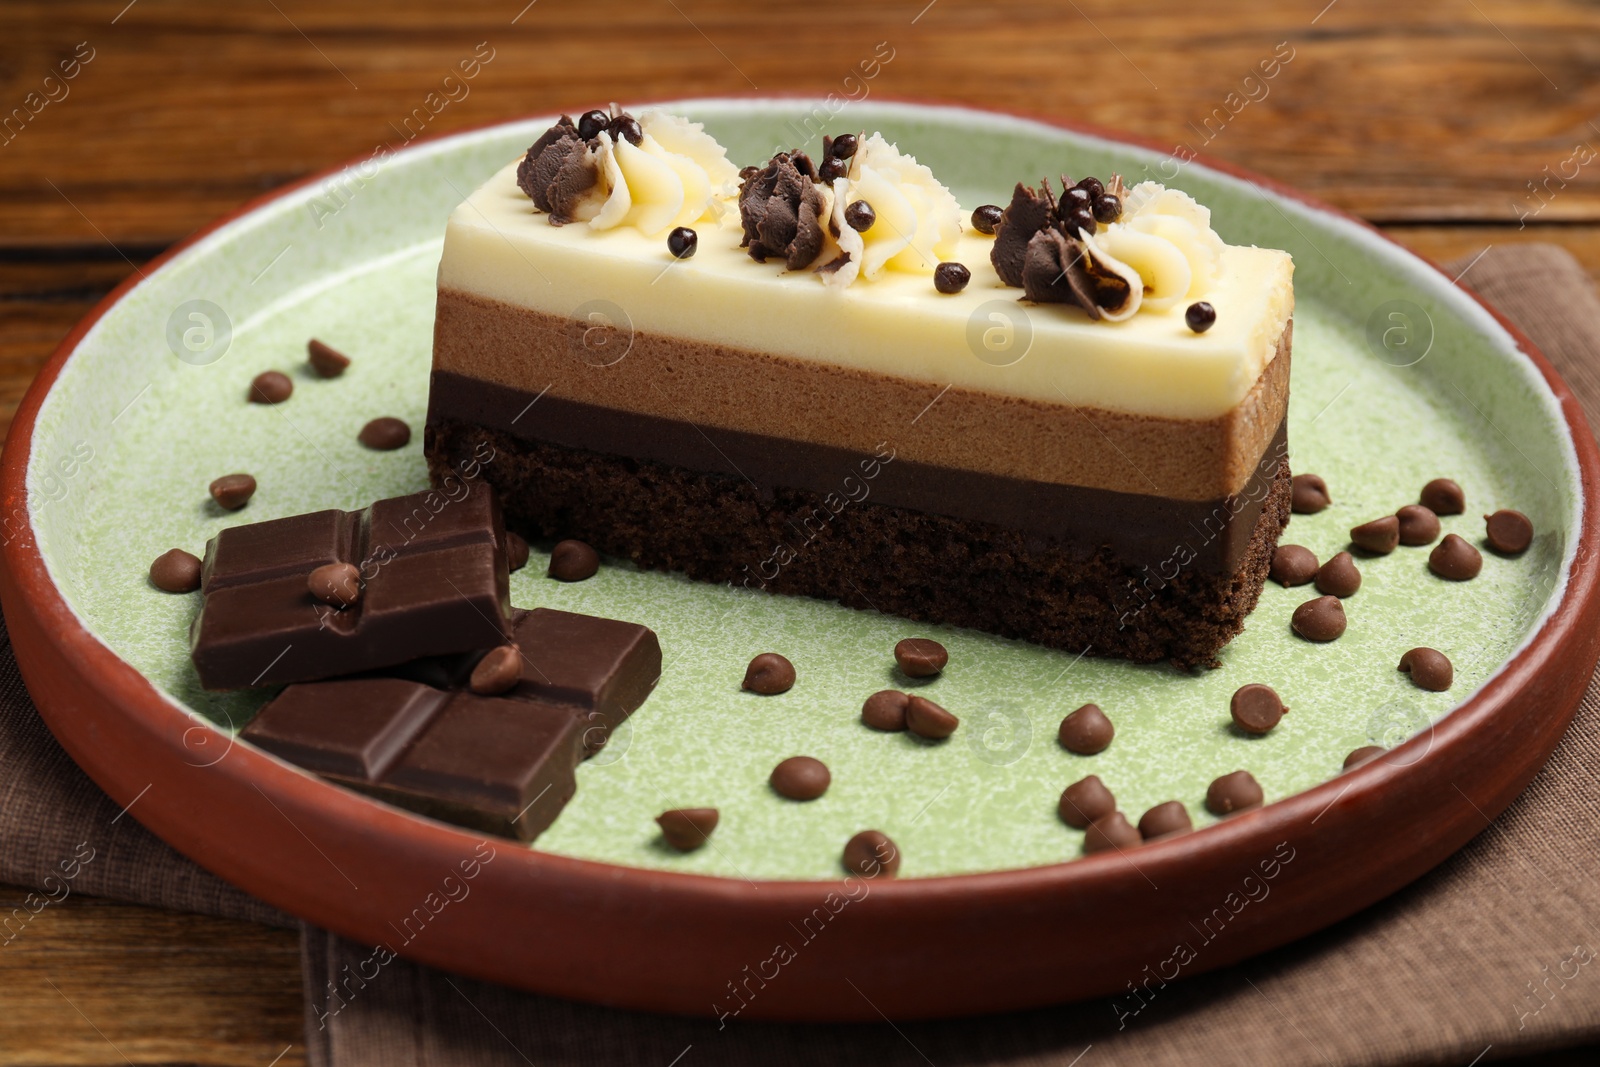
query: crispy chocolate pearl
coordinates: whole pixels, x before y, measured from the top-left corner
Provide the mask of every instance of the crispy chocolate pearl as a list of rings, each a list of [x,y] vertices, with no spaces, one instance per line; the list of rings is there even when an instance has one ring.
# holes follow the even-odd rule
[[[1427,483],[1423,488],[1420,495],[1420,503],[1439,515],[1455,515],[1464,513],[1465,503],[1464,492],[1459,484],[1449,478],[1437,478]]]
[[[508,570],[514,572],[521,569],[528,562],[530,551],[528,542],[518,534],[512,531],[506,531],[505,548],[508,564]]]
[[[360,573],[356,566],[347,562],[336,562],[317,567],[308,574],[307,586],[312,596],[325,603],[341,609],[352,605],[360,600],[362,591]]]
[[[1138,830],[1143,840],[1148,841],[1161,837],[1189,831],[1193,828],[1192,821],[1186,808],[1180,801],[1173,800],[1153,806],[1142,816],[1138,824]]]
[[[1430,570],[1437,576],[1453,581],[1465,581],[1476,577],[1482,569],[1482,557],[1478,550],[1454,533],[1447,535],[1431,552],[1428,563]]]
[[[1114,811],[1090,824],[1085,833],[1083,849],[1086,855],[1115,849],[1120,850],[1136,847],[1142,843],[1140,833],[1120,811]]]
[[[149,569],[150,582],[161,590],[172,593],[186,593],[199,589],[201,585],[202,565],[198,557],[182,549],[172,548],[153,561]]]
[[[742,689],[764,695],[776,695],[787,691],[794,685],[796,678],[795,668],[787,658],[777,653],[763,653],[754,657],[749,664],[741,685]]]
[[[1350,531],[1351,542],[1365,551],[1378,555],[1391,553],[1400,542],[1400,523],[1396,516],[1390,515],[1353,527]]]
[[[578,136],[584,140],[591,140],[607,128],[610,122],[610,117],[608,113],[602,110],[596,109],[585,113],[580,116],[577,127]]]
[[[1231,697],[1230,710],[1234,724],[1242,731],[1256,735],[1263,735],[1271,731],[1289,709],[1284,705],[1278,695],[1271,687],[1256,683],[1250,683],[1239,688]]]
[[[1003,209],[997,205],[988,204],[980,206],[973,211],[971,218],[973,228],[979,232],[988,235],[994,234],[1003,214]]]
[[[257,488],[256,480],[250,474],[236,473],[220,477],[211,482],[208,490],[214,501],[221,507],[230,511],[240,509],[250,500]]]
[[[1534,530],[1531,521],[1520,511],[1504,509],[1485,516],[1487,542],[1490,548],[1501,554],[1514,555],[1525,551],[1531,542]]]
[[[959,719],[945,709],[921,696],[910,695],[905,708],[906,727],[911,733],[929,740],[942,740],[950,736],[959,726]]]
[[[1251,774],[1244,770],[1237,770],[1214,780],[1208,788],[1205,804],[1208,810],[1216,815],[1221,816],[1258,807],[1264,802],[1264,795],[1260,786]]]
[[[396,450],[408,444],[411,438],[410,426],[401,419],[386,416],[373,419],[364,426],[358,435],[359,442],[372,450],[385,451]]]
[[[868,829],[857,833],[845,845],[842,856],[844,866],[850,872],[868,878],[880,876],[895,877],[900,865],[900,855],[897,847],[889,837],[880,831]]]
[[[703,846],[719,823],[719,810],[711,807],[670,809],[655,818],[666,844],[679,851],[692,851]]]
[[[312,338],[308,343],[308,359],[313,370],[320,378],[329,379],[339,377],[349,366],[351,361],[347,356],[318,340]]]
[[[1190,329],[1197,334],[1206,332],[1216,322],[1216,312],[1212,304],[1205,301],[1198,301],[1189,305],[1185,313],[1185,320]]]
[[[895,690],[883,690],[872,695],[864,702],[861,714],[862,722],[873,729],[889,732],[905,730],[907,726],[907,707],[910,697],[906,693]]]
[[[1104,183],[1098,178],[1091,176],[1087,176],[1078,181],[1075,186],[1086,191],[1091,199],[1097,198],[1105,193]]]
[[[894,656],[898,667],[907,677],[918,678],[937,676],[948,664],[948,653],[940,643],[931,639],[921,638],[906,638],[897,643],[894,650]]]
[[[1116,221],[1122,215],[1122,203],[1119,197],[1111,194],[1102,194],[1095,197],[1092,204],[1092,213],[1097,222],[1109,224]]]
[[[1058,202],[1058,210],[1061,215],[1066,216],[1076,211],[1088,210],[1094,197],[1090,189],[1081,185],[1067,186],[1063,191]]]
[[[1315,514],[1325,509],[1331,502],[1326,483],[1320,476],[1313,474],[1302,474],[1293,476],[1292,483],[1291,506],[1295,514]]]
[[[1442,653],[1429,647],[1418,647],[1407,651],[1399,661],[1398,670],[1408,674],[1415,685],[1428,691],[1441,692],[1449,689],[1453,681],[1453,667],[1450,660]]]
[[[517,684],[521,676],[522,658],[517,648],[511,645],[503,645],[489,650],[471,671],[469,686],[472,692],[481,695],[495,695],[506,692]]]
[[[830,157],[841,160],[847,160],[855,155],[858,145],[857,135],[846,133],[832,139],[829,149]]]
[[[830,157],[821,164],[819,171],[819,176],[823,182],[830,185],[839,178],[843,177],[849,172],[849,164],[839,159]]]
[[[1058,815],[1066,825],[1079,829],[1085,829],[1092,823],[1116,810],[1115,798],[1098,776],[1090,775],[1066,787],[1061,795],[1058,806]]]
[[[961,291],[970,283],[971,275],[969,269],[959,262],[940,262],[934,273],[935,290],[943,294],[953,294]]]
[[[1341,602],[1336,596],[1327,595],[1302,603],[1294,612],[1291,621],[1292,629],[1303,638],[1316,642],[1328,642],[1336,639],[1345,632],[1347,622]]]
[[[252,380],[248,395],[248,402],[262,404],[277,404],[286,400],[292,395],[294,387],[291,379],[280,371],[264,371]]]
[[[685,259],[692,258],[697,250],[698,238],[697,232],[691,228],[684,226],[675,227],[667,236],[667,246],[670,254],[676,259]]]
[[[1315,555],[1308,549],[1299,545],[1279,545],[1274,551],[1270,567],[1270,577],[1284,587],[1291,587],[1303,585],[1313,580],[1317,576],[1319,565]]]
[[[1396,514],[1399,527],[1398,535],[1400,544],[1408,546],[1419,546],[1433,543],[1440,535],[1440,523],[1436,513],[1425,506],[1417,504],[1403,506]]]
[[[1343,770],[1348,771],[1371,761],[1384,753],[1386,749],[1380,746],[1365,746],[1354,750],[1348,754],[1343,763]]]
[[[1058,736],[1059,743],[1069,751],[1082,755],[1092,755],[1103,751],[1113,740],[1115,733],[1114,725],[1098,706],[1091,703],[1083,706],[1064,717],[1059,727]]]
[[[552,550],[548,572],[548,576],[564,582],[581,581],[593,576],[599,568],[599,556],[592,547],[581,541],[568,539],[557,543]]]
[[[636,119],[627,115],[623,115],[610,122],[609,128],[614,137],[626,138],[630,143],[636,146],[641,144],[643,136],[642,128]]]
[[[1316,587],[1319,592],[1341,598],[1352,596],[1360,589],[1362,577],[1350,553],[1340,551],[1316,572]]]
[[[824,795],[831,781],[831,775],[826,765],[819,760],[806,756],[795,756],[782,761],[772,770],[769,781],[773,789],[783,797],[799,801],[809,801]]]
[[[873,226],[876,220],[876,213],[869,203],[863,200],[857,200],[852,202],[846,207],[844,216],[847,224],[854,230],[858,232],[866,232]]]

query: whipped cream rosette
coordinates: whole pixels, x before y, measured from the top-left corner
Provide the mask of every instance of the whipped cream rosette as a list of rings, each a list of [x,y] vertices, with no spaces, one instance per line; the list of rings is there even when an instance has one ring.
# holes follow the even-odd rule
[[[831,226],[841,254],[848,257],[838,268],[822,272],[822,278],[831,285],[848,286],[860,278],[874,280],[886,269],[932,274],[940,262],[955,256],[962,231],[961,210],[952,193],[934,177],[931,171],[876,133],[862,140],[850,162],[848,174],[832,182]],[[871,206],[876,218],[864,232],[853,229],[844,217],[847,207],[857,201],[864,201]]]
[[[1141,311],[1163,312],[1179,304],[1202,298],[1217,282],[1224,242],[1210,227],[1210,210],[1185,193],[1151,182],[1142,182],[1125,195],[1122,217],[1093,234],[1080,231],[1076,235],[1097,265],[1129,282],[1127,297],[1118,307],[1096,306],[1109,321],[1122,321]]]

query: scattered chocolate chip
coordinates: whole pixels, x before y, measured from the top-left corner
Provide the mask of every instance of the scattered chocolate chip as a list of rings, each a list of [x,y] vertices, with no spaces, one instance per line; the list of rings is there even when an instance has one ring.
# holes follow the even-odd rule
[[[362,429],[358,435],[359,442],[368,448],[380,451],[396,450],[408,444],[411,438],[410,426],[401,419],[386,416],[371,420]]]
[[[1391,553],[1400,542],[1400,525],[1398,517],[1390,515],[1353,527],[1350,531],[1351,542],[1367,552],[1379,555]]]
[[[1257,807],[1263,803],[1264,795],[1260,785],[1248,771],[1238,770],[1215,779],[1208,788],[1205,804],[1209,811],[1220,816]]]
[[[764,695],[775,695],[788,691],[795,683],[796,673],[792,662],[782,655],[768,652],[757,655],[749,663],[741,685],[742,689]]]
[[[1433,543],[1439,536],[1441,527],[1437,514],[1427,507],[1419,504],[1405,505],[1396,513],[1399,543],[1408,546],[1419,546]]]
[[[584,140],[592,140],[601,132],[607,129],[610,122],[610,116],[606,111],[596,109],[585,113],[580,116],[577,127],[578,136]]]
[[[1459,484],[1449,478],[1437,478],[1427,483],[1423,488],[1420,495],[1420,503],[1431,510],[1437,515],[1455,515],[1464,513],[1465,503],[1464,492]]]
[[[854,156],[858,147],[858,135],[846,133],[833,138],[829,146],[829,153],[832,158],[847,160]]]
[[[959,719],[945,709],[921,696],[909,695],[905,709],[906,728],[912,733],[929,740],[941,740],[950,736],[959,727]]]
[[[307,578],[307,587],[313,597],[322,602],[341,609],[351,606],[360,600],[362,591],[360,572],[356,566],[347,562],[336,562],[320,566],[312,570]]]
[[[1256,683],[1251,683],[1238,688],[1231,698],[1230,711],[1234,724],[1242,731],[1256,735],[1263,735],[1271,731],[1289,710],[1272,687]]]
[[[1284,587],[1292,587],[1306,584],[1312,581],[1318,573],[1319,564],[1314,554],[1308,549],[1299,545],[1279,545],[1274,551],[1270,567],[1270,577]]]
[[[1059,816],[1066,825],[1084,830],[1092,823],[1116,810],[1116,803],[1113,795],[1098,776],[1090,775],[1068,786],[1061,795],[1058,807]]]
[[[514,645],[503,645],[492,649],[482,657],[470,673],[469,686],[472,692],[481,695],[495,695],[506,692],[515,686],[521,678],[522,656]]]
[[[624,138],[636,147],[642,143],[643,133],[642,128],[637,120],[631,116],[621,115],[609,122],[609,129],[615,138]]]
[[[1291,624],[1294,631],[1305,639],[1317,642],[1328,642],[1336,639],[1345,632],[1347,621],[1341,601],[1336,596],[1327,595],[1302,603],[1293,613]]]
[[[663,838],[670,847],[680,851],[692,851],[703,846],[719,823],[719,811],[714,807],[674,809],[664,812],[655,819],[660,828]]]
[[[578,540],[564,540],[556,544],[552,550],[548,572],[548,576],[564,582],[581,581],[593,576],[599,568],[599,557],[595,550],[587,544]]]
[[[277,404],[287,400],[292,395],[294,387],[291,379],[284,373],[273,370],[262,372],[252,380],[248,395],[248,402],[262,404]]]
[[[900,865],[900,855],[897,847],[887,835],[877,830],[863,830],[852,837],[844,848],[842,858],[846,869],[867,878],[873,878],[878,876],[895,877]]]
[[[981,233],[988,235],[994,234],[1003,214],[1003,210],[997,205],[988,204],[980,206],[973,211],[971,221],[974,229]]]
[[[1090,824],[1086,830],[1082,850],[1087,854],[1093,854],[1114,849],[1121,850],[1136,847],[1142,843],[1140,833],[1120,811],[1113,811]]]
[[[1365,746],[1354,750],[1348,754],[1343,763],[1343,770],[1348,771],[1369,762],[1381,755],[1387,750],[1380,746]]]
[[[1437,576],[1453,581],[1465,581],[1476,577],[1482,569],[1482,557],[1478,550],[1458,535],[1452,533],[1447,535],[1430,554],[1428,564],[1431,571]]]
[[[1436,692],[1448,691],[1453,681],[1453,667],[1451,662],[1443,653],[1428,647],[1418,647],[1407,651],[1399,661],[1398,670],[1410,675],[1411,681],[1420,688]]]
[[[1216,322],[1216,312],[1212,304],[1205,301],[1198,301],[1189,305],[1185,313],[1185,322],[1194,333],[1204,333]]]
[[[857,200],[852,202],[846,207],[844,215],[845,221],[852,229],[858,232],[866,232],[873,226],[876,220],[876,212],[866,200]]]
[[[514,572],[521,569],[528,561],[530,553],[528,542],[518,534],[507,530],[505,538],[505,547],[508,564],[508,570]]]
[[[1091,703],[1083,706],[1066,716],[1061,722],[1058,733],[1059,744],[1072,752],[1083,755],[1092,755],[1101,752],[1112,742],[1115,732],[1113,724],[1098,706]]]
[[[1138,824],[1138,830],[1143,840],[1150,841],[1161,837],[1189,831],[1193,828],[1192,820],[1185,806],[1179,801],[1173,800],[1153,806],[1142,816]]]
[[[229,511],[241,509],[251,498],[257,489],[256,481],[250,474],[236,473],[219,477],[210,483],[209,492],[214,501],[221,507]]]
[[[1534,530],[1531,521],[1520,511],[1504,509],[1485,516],[1487,541],[1490,548],[1498,553],[1514,555],[1525,551],[1531,542]]]
[[[692,258],[697,250],[698,238],[697,232],[693,229],[685,226],[679,226],[670,231],[667,238],[667,246],[670,254],[676,259],[685,259]]]
[[[1325,509],[1331,502],[1326,483],[1320,476],[1313,474],[1303,474],[1292,477],[1291,510],[1297,514],[1315,514]]]
[[[943,294],[953,294],[961,291],[970,283],[971,274],[967,267],[957,262],[940,262],[934,273],[935,290]]]
[[[351,361],[347,356],[318,340],[312,338],[308,343],[308,355],[310,364],[314,372],[321,378],[328,379],[340,377],[349,366]]]
[[[835,158],[828,158],[822,164],[819,171],[819,176],[823,182],[830,185],[838,179],[847,176],[849,169],[849,163]]]
[[[182,549],[173,548],[159,556],[153,561],[149,569],[150,582],[161,590],[172,593],[188,593],[201,587],[202,565],[198,557]]]
[[[827,766],[819,760],[806,756],[794,756],[780,762],[772,771],[768,781],[777,793],[786,798],[801,801],[813,800],[823,795],[832,780]]]
[[[895,690],[883,690],[872,695],[864,702],[861,714],[862,721],[871,728],[887,732],[900,731],[907,728],[907,705],[910,699],[907,693]]]
[[[1095,197],[1092,204],[1092,213],[1097,222],[1108,224],[1115,222],[1122,215],[1122,203],[1119,197],[1111,194],[1103,194]]]
[[[906,638],[897,643],[894,650],[894,657],[899,668],[907,677],[922,678],[938,675],[948,663],[948,653],[941,644],[931,639],[921,638]]]
[[[1316,587],[1319,592],[1341,598],[1352,596],[1360,589],[1362,577],[1350,552],[1338,552],[1316,572]]]

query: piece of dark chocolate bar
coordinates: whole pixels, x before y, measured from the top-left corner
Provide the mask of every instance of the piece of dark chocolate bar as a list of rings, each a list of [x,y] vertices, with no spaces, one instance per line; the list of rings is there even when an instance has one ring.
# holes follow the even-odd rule
[[[483,485],[455,495],[436,490],[380,501],[359,512],[325,511],[234,527],[221,532],[208,543],[203,570],[203,607],[191,630],[192,658],[203,686],[211,690],[263,686],[342,676],[431,656],[488,648],[510,640],[508,572],[501,512],[490,490]],[[330,564],[350,564],[359,574],[359,597],[343,607],[317,598],[309,584],[312,571]]]

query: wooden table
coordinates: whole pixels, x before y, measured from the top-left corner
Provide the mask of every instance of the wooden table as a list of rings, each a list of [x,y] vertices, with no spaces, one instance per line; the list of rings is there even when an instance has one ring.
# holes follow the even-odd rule
[[[897,0],[787,4],[716,0],[595,1],[247,0],[225,6],[182,0],[7,0],[0,12],[0,120],[0,211],[0,427],[6,424],[35,371],[74,322],[137,265],[214,217],[283,183],[406,138],[410,129],[432,134],[558,107],[687,95],[774,91],[860,95],[852,68],[875,53],[893,57],[865,87],[871,94],[952,101],[1084,120],[1249,166],[1361,215],[1435,260],[1474,255],[1490,245],[1531,240],[1561,243],[1600,277],[1600,11],[1577,0],[1297,0],[1281,3],[1081,0],[1077,3]],[[296,938],[286,931],[72,898],[46,912],[0,954],[0,1064],[302,1064]],[[448,69],[475,52],[493,56],[463,94],[443,86]],[[1537,1060],[1542,1064],[1596,1062],[1600,1048]],[[1281,66],[1270,80],[1250,76],[1276,53]],[[0,910],[8,911],[23,894],[0,886]],[[427,109],[429,93],[456,97],[435,114]]]

